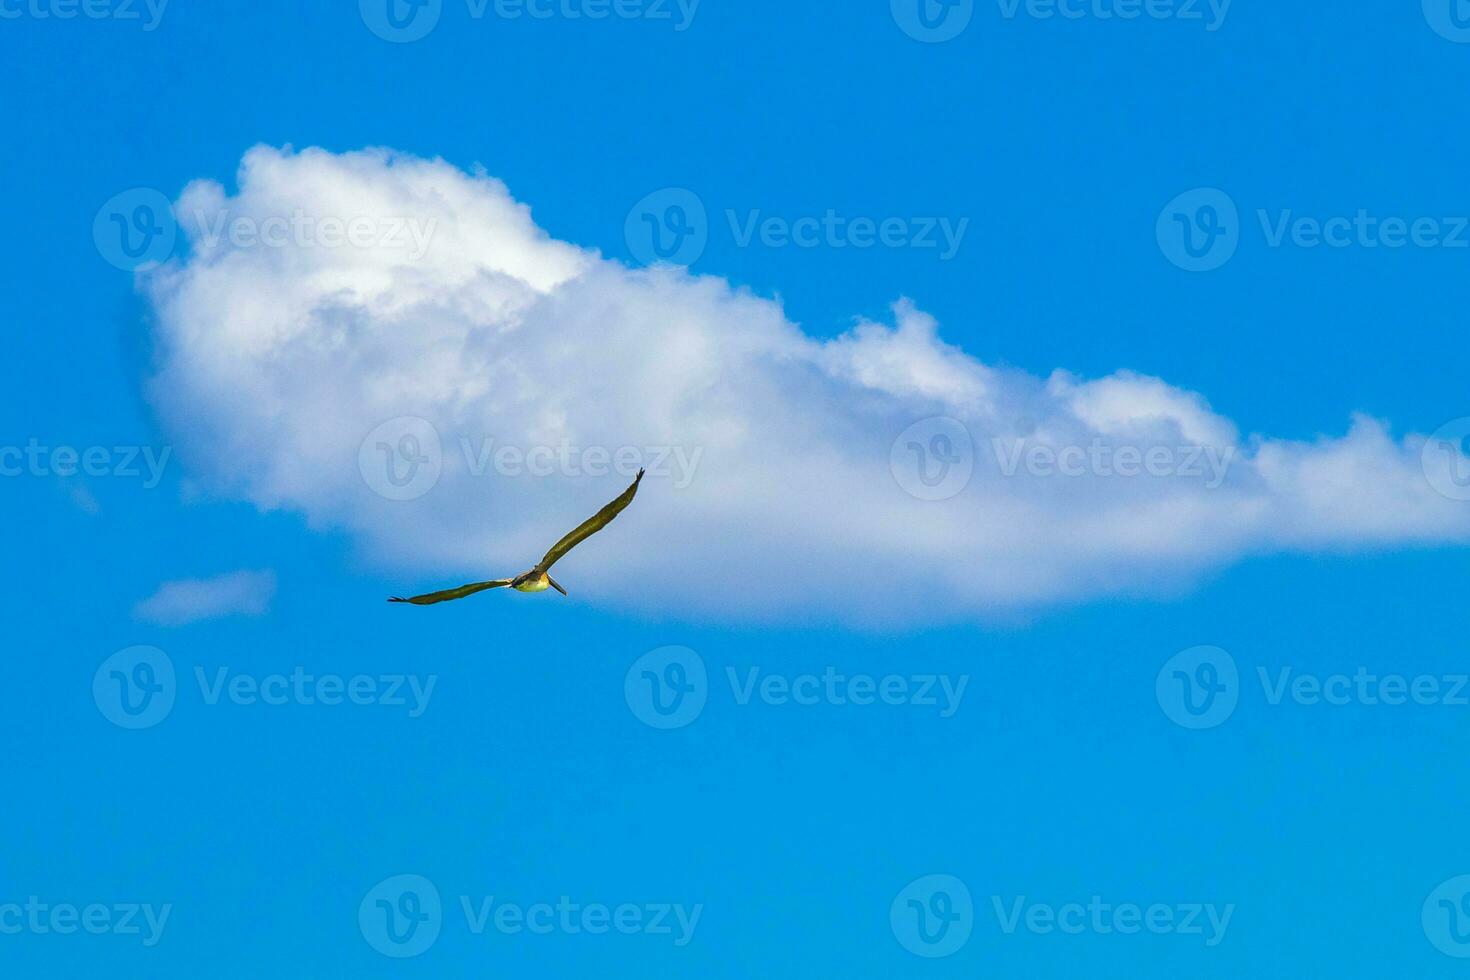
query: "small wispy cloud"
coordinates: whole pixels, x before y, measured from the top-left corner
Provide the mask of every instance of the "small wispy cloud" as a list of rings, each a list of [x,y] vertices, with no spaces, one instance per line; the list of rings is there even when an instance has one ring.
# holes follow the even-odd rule
[[[276,589],[275,572],[242,570],[206,579],[177,580],[163,583],[153,595],[139,603],[134,610],[135,616],[144,621],[165,626],[178,626],[199,621],[233,615],[259,616],[267,612]]]

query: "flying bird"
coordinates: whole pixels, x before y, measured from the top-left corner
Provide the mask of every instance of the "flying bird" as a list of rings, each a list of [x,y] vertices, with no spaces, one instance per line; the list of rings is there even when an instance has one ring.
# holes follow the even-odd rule
[[[388,602],[426,605],[463,598],[483,591],[503,587],[509,587],[521,592],[530,593],[540,592],[553,588],[565,596],[568,592],[549,575],[549,569],[577,545],[606,526],[626,508],[634,498],[645,471],[640,469],[633,483],[619,496],[557,542],[533,568],[511,579],[501,579],[469,584],[453,589],[408,598],[392,597]]]

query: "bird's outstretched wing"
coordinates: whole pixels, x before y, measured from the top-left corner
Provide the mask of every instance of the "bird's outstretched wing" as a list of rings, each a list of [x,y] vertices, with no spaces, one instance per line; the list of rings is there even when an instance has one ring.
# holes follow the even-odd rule
[[[640,469],[633,483],[617,498],[601,509],[597,513],[561,539],[548,551],[536,568],[541,571],[546,571],[573,548],[584,540],[603,528],[628,506],[634,497],[645,471]]]
[[[509,586],[512,580],[503,579],[465,585],[455,589],[441,591],[410,598],[393,597],[387,601],[395,603],[409,603],[419,605],[426,605],[463,598],[485,590]]]

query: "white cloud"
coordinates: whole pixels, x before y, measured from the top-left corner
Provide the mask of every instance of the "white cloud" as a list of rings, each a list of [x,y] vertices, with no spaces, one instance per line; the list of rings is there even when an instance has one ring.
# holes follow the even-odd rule
[[[137,605],[133,613],[141,620],[165,626],[177,626],[208,619],[234,615],[260,616],[267,612],[276,589],[276,577],[271,571],[239,571],[205,579],[172,581],[162,584],[154,594]]]
[[[1408,545],[1470,538],[1470,507],[1436,494],[1419,467],[1420,436],[1396,442],[1379,421],[1355,417],[1346,436],[1305,443],[1241,436],[1201,395],[1125,371],[1089,382],[1060,371],[1045,379],[986,365],[940,339],[937,323],[907,300],[895,304],[893,324],[861,322],[845,336],[821,342],[786,319],[779,304],[714,278],[671,268],[633,269],[547,235],[496,179],[381,150],[343,154],[258,147],[243,158],[235,196],[204,180],[184,190],[178,211],[195,245],[189,258],[148,275],[162,364],[151,393],[186,463],[208,484],[267,508],[289,508],[355,535],[370,556],[410,587],[524,570],[563,532],[623,488],[621,477],[475,475],[473,446],[680,447],[699,461],[689,485],[654,474],[626,515],[558,567],[574,598],[674,615],[901,621],[960,618],[1093,596],[1177,588],[1179,581],[1254,553]],[[220,208],[258,224],[275,215],[406,220],[434,229],[422,258],[415,246],[236,245],[201,232]],[[915,421],[940,415],[959,419],[975,438],[974,475],[962,493],[942,501],[917,500],[889,471],[893,440]],[[411,501],[389,501],[366,485],[357,463],[365,435],[400,415],[428,419],[443,442],[443,473],[430,493]],[[1010,477],[1001,462],[1015,445],[1042,453],[1125,447],[1173,452],[1200,444],[1230,465],[1216,480],[1185,474],[1117,477],[1089,458],[1079,476],[1050,475],[1023,455]]]

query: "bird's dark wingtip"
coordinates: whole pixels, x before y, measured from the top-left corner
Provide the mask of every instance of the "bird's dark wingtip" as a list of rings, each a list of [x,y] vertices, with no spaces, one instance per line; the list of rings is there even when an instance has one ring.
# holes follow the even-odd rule
[[[406,603],[408,600],[398,597],[392,597],[387,600],[390,603]]]

